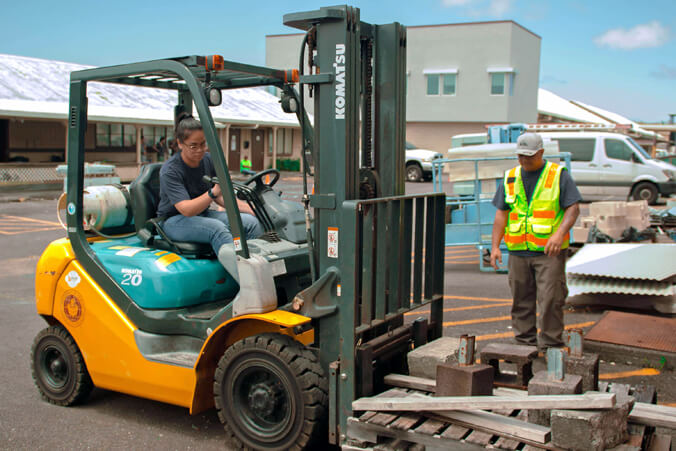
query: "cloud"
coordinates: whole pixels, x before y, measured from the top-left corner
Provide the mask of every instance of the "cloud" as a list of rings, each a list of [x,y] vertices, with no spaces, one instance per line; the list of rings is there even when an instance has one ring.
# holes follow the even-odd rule
[[[676,80],[676,67],[663,64],[661,64],[658,70],[650,73],[651,76],[660,79],[672,80]]]
[[[669,39],[669,29],[656,20],[649,23],[641,24],[629,29],[617,28],[609,30],[595,38],[594,41],[598,46],[624,50],[631,50],[641,48],[658,47],[666,43]]]

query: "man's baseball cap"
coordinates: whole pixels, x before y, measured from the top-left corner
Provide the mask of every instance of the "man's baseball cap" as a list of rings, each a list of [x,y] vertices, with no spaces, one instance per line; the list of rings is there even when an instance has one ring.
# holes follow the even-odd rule
[[[524,133],[518,137],[517,143],[516,154],[521,155],[528,156],[532,156],[536,154],[539,150],[544,148],[543,141],[540,135],[536,133]]]

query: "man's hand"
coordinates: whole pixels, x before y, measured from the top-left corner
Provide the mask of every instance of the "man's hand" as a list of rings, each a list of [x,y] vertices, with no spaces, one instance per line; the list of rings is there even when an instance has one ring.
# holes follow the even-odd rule
[[[499,247],[494,247],[496,248],[491,249],[490,256],[490,263],[492,267],[496,270],[500,269],[499,268],[497,261],[498,262],[502,265],[502,256],[501,251]]]
[[[221,188],[219,184],[215,184],[211,189],[213,195],[218,198],[219,197],[221,196],[222,192],[221,193]]]
[[[549,238],[545,246],[544,253],[551,257],[556,257],[561,252],[561,248],[564,238],[561,234],[557,231]]]

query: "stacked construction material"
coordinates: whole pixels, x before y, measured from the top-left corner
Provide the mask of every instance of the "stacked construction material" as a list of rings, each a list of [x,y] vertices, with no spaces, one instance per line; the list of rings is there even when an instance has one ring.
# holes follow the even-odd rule
[[[567,262],[566,269],[569,293],[568,302],[572,304],[598,304],[637,308],[651,307],[663,313],[676,313],[676,244],[632,243],[593,244],[589,242]]]
[[[619,239],[625,230],[632,227],[638,231],[642,231],[648,228],[651,224],[651,219],[647,201],[641,200],[642,201],[622,202],[614,202],[608,201],[591,203],[589,206],[589,216],[581,216],[572,231],[574,242],[586,242],[590,230],[594,225],[601,232],[614,240]]]

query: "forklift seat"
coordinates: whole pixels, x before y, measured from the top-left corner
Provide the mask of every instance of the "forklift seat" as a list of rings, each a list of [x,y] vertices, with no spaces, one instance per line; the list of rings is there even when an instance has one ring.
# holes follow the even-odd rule
[[[216,258],[210,243],[183,242],[175,241],[167,237],[161,225],[162,218],[155,217],[160,197],[160,190],[159,175],[162,163],[151,163],[143,166],[138,177],[132,182],[129,188],[132,204],[135,226],[137,235],[146,246],[173,252],[187,257],[200,258]]]

